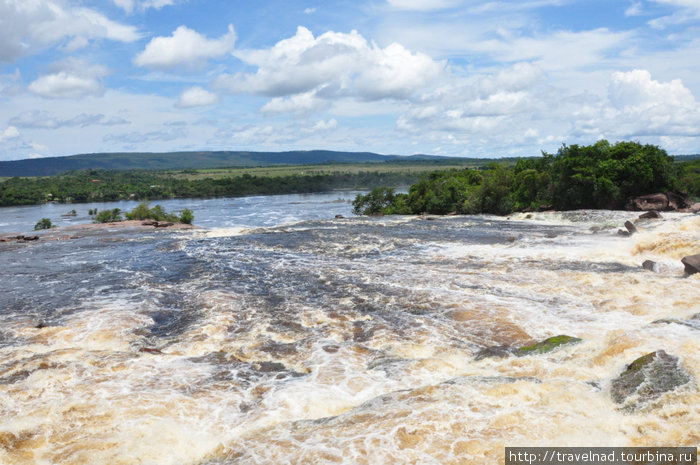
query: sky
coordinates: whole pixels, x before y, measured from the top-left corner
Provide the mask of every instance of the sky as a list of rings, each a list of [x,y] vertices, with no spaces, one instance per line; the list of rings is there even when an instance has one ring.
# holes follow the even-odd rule
[[[602,138],[612,141],[632,140],[661,146],[671,154],[700,154],[700,0],[196,0],[0,0],[0,161],[101,152],[152,152],[212,150],[280,151],[316,149],[478,157],[531,156],[554,152],[564,144],[591,144]]]

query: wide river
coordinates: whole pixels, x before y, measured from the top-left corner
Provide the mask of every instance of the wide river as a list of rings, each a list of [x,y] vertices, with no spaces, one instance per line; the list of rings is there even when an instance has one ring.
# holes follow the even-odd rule
[[[169,211],[190,207],[201,230],[153,230],[107,229],[69,233],[71,239],[0,243],[0,464],[172,465],[257,464],[503,464],[505,446],[695,446],[700,443],[700,323],[692,317],[700,312],[700,274],[685,277],[680,257],[700,253],[700,216],[668,213],[663,219],[638,221],[639,234],[622,238],[615,231],[636,213],[588,211],[491,216],[367,218],[350,214],[353,192],[328,194],[159,202]],[[637,357],[659,349],[676,356],[694,380],[635,410],[623,409],[611,399],[610,383]],[[57,225],[89,221],[87,208],[133,208],[134,204],[61,205],[0,209],[1,230],[28,234],[38,218],[49,217]],[[476,358],[479,351],[492,346],[519,347],[564,333],[584,340],[541,355]],[[656,261],[655,272],[641,268],[644,260]],[[77,217],[60,217],[75,208]]]

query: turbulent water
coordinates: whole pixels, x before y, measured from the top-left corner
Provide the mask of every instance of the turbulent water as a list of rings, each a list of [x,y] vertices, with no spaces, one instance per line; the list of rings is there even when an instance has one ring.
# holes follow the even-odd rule
[[[680,358],[681,366],[697,380],[700,376],[700,324],[681,324],[700,311],[700,275],[684,276],[680,258],[700,251],[700,216],[669,214],[661,221],[637,223],[641,233],[626,239],[615,234],[618,226],[637,215],[621,212],[579,212],[509,217],[404,217],[331,219],[342,205],[314,207],[325,218],[247,229],[236,227],[189,231],[98,231],[63,241],[0,245],[0,464],[426,464],[503,463],[505,446],[576,446],[697,445],[700,441],[700,398],[695,380],[632,412],[621,409],[610,397],[610,383],[633,359],[660,348]],[[583,338],[583,342],[544,354],[476,359],[478,351],[493,346],[519,347],[560,333]],[[655,273],[640,266],[646,258],[658,262]],[[682,323],[653,323],[663,318]]]

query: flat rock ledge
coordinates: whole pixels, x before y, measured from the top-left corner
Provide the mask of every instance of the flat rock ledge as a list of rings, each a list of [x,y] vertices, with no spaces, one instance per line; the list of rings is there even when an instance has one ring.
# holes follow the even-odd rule
[[[658,350],[640,357],[632,362],[627,367],[611,384],[611,396],[613,401],[618,404],[622,404],[623,409],[632,411],[658,398],[663,394],[691,382],[693,378],[679,366],[679,358],[669,354],[662,350]]]

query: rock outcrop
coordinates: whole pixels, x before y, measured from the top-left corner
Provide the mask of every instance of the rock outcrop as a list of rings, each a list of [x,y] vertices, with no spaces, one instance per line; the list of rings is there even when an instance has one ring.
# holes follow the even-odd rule
[[[662,215],[657,211],[655,210],[651,210],[639,216],[639,219],[661,219]]]
[[[634,410],[643,404],[660,397],[664,393],[691,382],[691,376],[679,366],[678,358],[668,354],[664,350],[659,350],[640,357],[631,363],[611,384],[611,397],[615,403],[624,404],[626,408]]]
[[[626,207],[628,210],[655,211],[660,211],[677,210],[691,208],[692,204],[688,195],[670,192],[666,193],[658,193],[641,196],[629,199]]]
[[[700,254],[695,255],[687,256],[680,261],[685,265],[685,274],[691,275],[700,272]]]

